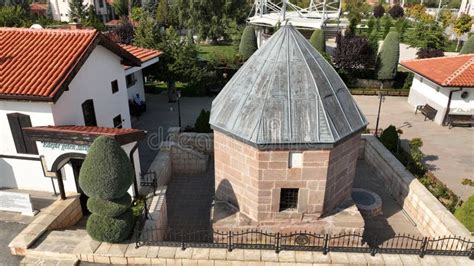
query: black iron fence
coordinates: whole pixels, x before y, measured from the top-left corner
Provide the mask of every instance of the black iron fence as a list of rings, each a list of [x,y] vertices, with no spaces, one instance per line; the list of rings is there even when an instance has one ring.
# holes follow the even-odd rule
[[[147,193],[152,192],[156,197],[156,191],[158,186],[158,182],[156,172],[147,172],[145,173],[141,173],[140,176],[140,183],[141,187],[148,187],[150,191],[147,191]]]
[[[220,248],[225,248],[231,251],[235,249],[251,249],[274,250],[278,253],[283,250],[304,251],[318,251],[324,254],[331,252],[349,252],[370,253],[373,257],[376,253],[399,254],[418,254],[421,258],[425,255],[436,255],[467,256],[474,261],[474,241],[464,238],[452,236],[435,238],[423,237],[401,234],[388,238],[380,239],[376,236],[369,237],[365,235],[353,233],[346,233],[334,235],[326,234],[318,234],[304,231],[287,233],[278,233],[255,230],[250,230],[235,232],[224,232],[209,230],[186,230],[145,228],[136,232],[136,247],[147,245],[152,246],[166,246],[186,248],[191,247]]]

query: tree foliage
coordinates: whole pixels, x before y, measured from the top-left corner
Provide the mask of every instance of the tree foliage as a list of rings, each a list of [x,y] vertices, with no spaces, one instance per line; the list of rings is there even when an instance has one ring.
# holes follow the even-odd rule
[[[468,14],[462,13],[456,20],[454,23],[454,25],[453,29],[457,36],[458,40],[456,48],[456,52],[458,50],[460,42],[460,39],[462,35],[470,31],[472,24],[472,19]]]
[[[102,21],[103,20],[100,20],[96,12],[96,10],[94,6],[92,5],[90,5],[87,9],[85,17],[81,18],[81,23],[86,27],[91,27],[101,31],[105,30],[105,26]]]
[[[349,71],[354,71],[372,69],[374,68],[376,54],[371,45],[367,39],[363,37],[350,35],[344,36],[339,32],[336,37],[336,42],[337,46],[334,53],[333,59],[334,63],[337,68]]]
[[[472,232],[474,231],[474,195],[470,197],[469,197],[467,201],[462,204],[460,208],[458,208],[455,212],[455,216],[461,223],[465,225],[468,230]]]
[[[312,34],[310,40],[310,42],[315,49],[321,54],[326,53],[326,42],[324,32],[322,29],[316,29]]]
[[[392,19],[387,15],[386,15],[381,18],[381,22],[383,29],[383,38],[385,38],[390,31],[392,26],[393,26]]]
[[[436,23],[429,23],[419,22],[415,25],[415,29],[411,31],[407,34],[407,38],[409,42],[412,47],[425,48],[429,48],[433,49],[444,50],[446,43],[446,36],[445,36],[442,28]]]
[[[385,129],[380,136],[380,140],[385,147],[392,152],[396,152],[399,144],[399,138],[397,130],[395,126],[391,125]]]
[[[250,26],[247,26],[244,30],[242,36],[239,48],[239,53],[242,57],[245,62],[258,48],[257,45],[257,39],[255,33],[254,27]]]
[[[364,0],[347,0],[345,1],[344,2],[344,8],[349,14],[348,16],[349,20],[354,19],[355,19],[357,25],[363,18],[367,17],[372,10],[371,6]]]
[[[440,49],[428,48],[420,48],[418,52],[416,54],[418,59],[429,58],[439,57],[443,57],[444,55],[444,51]]]
[[[137,26],[134,31],[134,45],[139,47],[151,49],[155,49],[160,41],[160,34],[159,27],[157,23],[147,12],[143,12]]]
[[[377,61],[377,79],[382,80],[392,80],[395,76],[397,72],[397,68],[400,54],[400,49],[399,34],[396,32],[390,32],[386,37],[383,43],[378,56]]]
[[[460,52],[460,54],[470,54],[474,53],[474,35],[471,36],[471,38],[470,36],[466,42],[465,41],[462,48]]]
[[[380,4],[376,5],[375,5],[373,9],[373,16],[376,18],[381,18],[383,15],[384,17],[385,11],[384,7]]]
[[[119,25],[112,30],[113,33],[116,37],[115,41],[118,43],[125,44],[132,44],[134,35],[134,28],[131,22],[128,17],[124,16],[123,16]]]
[[[161,25],[168,25],[169,21],[169,15],[170,17],[169,11],[168,0],[159,0],[159,1],[156,12],[156,21]]]
[[[24,9],[20,6],[2,6],[4,7],[0,7],[0,27],[28,27],[31,23]]]
[[[394,4],[388,11],[388,13],[392,18],[397,19],[398,19],[404,16],[404,9],[398,4]]]
[[[128,16],[129,11],[128,10],[128,0],[114,0],[112,3],[112,8],[114,9],[114,13],[120,17],[124,16]]]
[[[416,4],[406,10],[406,15],[407,15],[415,19],[416,21],[425,23],[434,22],[434,17],[429,14],[426,12],[426,8],[424,5]]]
[[[87,11],[87,5],[84,4],[82,0],[69,0],[69,16],[71,20],[72,21],[79,22],[86,17]]]

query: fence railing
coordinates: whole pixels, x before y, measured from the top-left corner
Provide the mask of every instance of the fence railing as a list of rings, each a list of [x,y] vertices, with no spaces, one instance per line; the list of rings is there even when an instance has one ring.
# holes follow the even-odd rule
[[[141,173],[140,176],[140,185],[143,187],[149,187],[151,191],[152,189],[153,195],[156,195],[156,191],[158,186],[158,182],[156,172],[147,172],[145,173]]]
[[[375,235],[370,236],[354,233],[346,233],[333,235],[327,234],[319,234],[305,231],[286,233],[250,230],[235,232],[224,232],[209,230],[186,230],[145,228],[140,230],[137,226],[136,237],[136,247],[145,246],[163,246],[180,247],[184,250],[189,247],[225,248],[231,251],[235,249],[250,249],[273,250],[278,253],[283,250],[304,251],[318,251],[324,254],[331,252],[347,252],[370,253],[373,257],[376,253],[399,254],[417,254],[422,258],[425,254],[434,255],[467,256],[474,261],[474,241],[464,238],[453,236],[433,238],[399,234],[389,238],[382,239]]]
[[[352,95],[378,95],[380,92],[381,91],[377,88],[350,88],[350,91]],[[381,92],[383,96],[401,96],[405,97],[409,96],[409,90],[399,89],[383,89]]]

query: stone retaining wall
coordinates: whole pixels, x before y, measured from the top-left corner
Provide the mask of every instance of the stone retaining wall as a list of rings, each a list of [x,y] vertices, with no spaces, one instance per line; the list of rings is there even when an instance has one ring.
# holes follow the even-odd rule
[[[19,234],[10,242],[8,246],[10,249],[12,255],[25,255],[28,248],[44,233],[48,230],[52,230],[63,229],[74,225],[83,217],[80,201],[80,194],[74,193],[69,193],[66,200],[59,199],[54,202],[47,208],[39,213],[33,221]]]
[[[406,169],[392,153],[386,149],[378,139],[371,135],[363,135],[361,145],[364,145],[364,159],[369,166],[376,172],[378,176],[392,195],[413,220],[423,235],[427,236],[436,237],[446,235],[454,235],[473,239],[470,233],[441,203]]]

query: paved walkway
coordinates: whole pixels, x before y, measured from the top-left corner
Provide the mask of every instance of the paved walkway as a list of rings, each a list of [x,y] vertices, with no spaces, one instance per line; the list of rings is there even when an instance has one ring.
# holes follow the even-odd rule
[[[133,118],[132,127],[148,131],[147,138],[141,142],[139,149],[141,168],[144,172],[148,169],[159,150],[160,144],[166,137],[166,133],[169,127],[178,127],[178,108],[177,103],[168,103],[168,96],[165,94],[147,94],[146,97],[147,107],[147,111],[138,118]],[[184,97],[180,99],[182,127],[193,126],[202,109],[210,110],[213,97]]]
[[[414,236],[421,236],[421,235],[414,223],[412,223],[408,217],[403,211],[401,207],[395,200],[385,186],[380,177],[377,177],[375,172],[369,168],[367,164],[363,160],[359,160],[357,165],[355,178],[353,187],[366,189],[376,193],[382,198],[382,215],[375,217],[364,217],[365,224],[364,235],[368,236],[377,234],[377,240],[382,241],[391,238],[397,234],[408,234]]]
[[[438,125],[431,121],[424,121],[424,116],[420,114],[414,115],[414,108],[407,103],[407,98],[403,97],[386,97],[381,110],[380,127],[385,128],[391,124],[404,131],[400,139],[405,142],[413,138],[422,138],[424,145],[422,150],[426,155],[425,162],[437,177],[464,200],[474,194],[474,187],[466,186],[461,184],[463,178],[469,178],[474,180],[474,129],[458,127],[451,129]],[[369,121],[369,128],[375,129],[378,104],[378,98],[374,96],[354,96],[358,104]]]
[[[166,197],[168,217],[168,227],[180,230],[191,230],[195,231],[202,230],[209,230],[211,227],[210,219],[211,215],[211,207],[214,196],[214,167],[212,162],[208,168],[208,172],[201,175],[187,176],[177,175],[173,177],[167,188]]]

